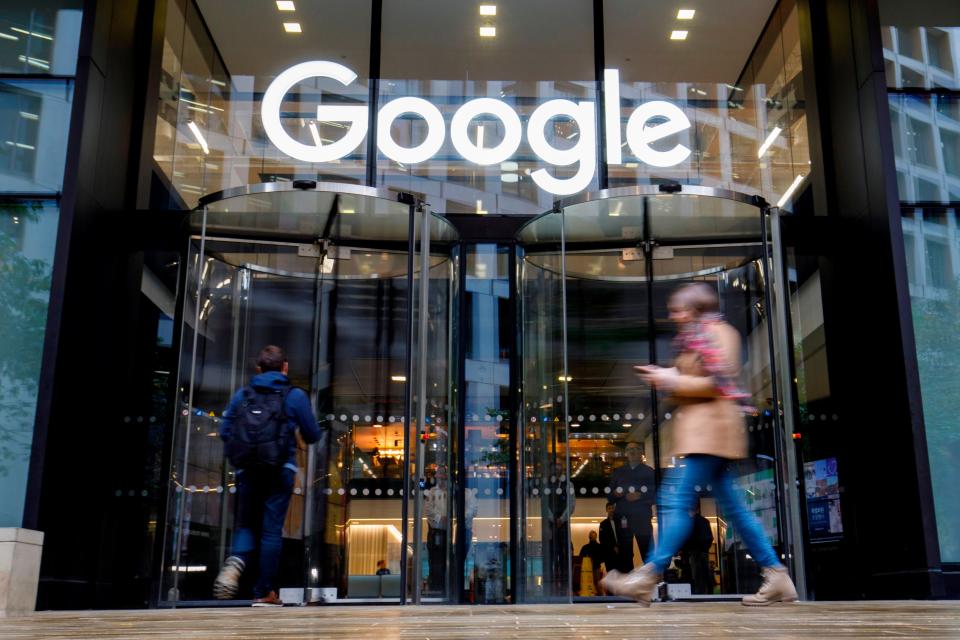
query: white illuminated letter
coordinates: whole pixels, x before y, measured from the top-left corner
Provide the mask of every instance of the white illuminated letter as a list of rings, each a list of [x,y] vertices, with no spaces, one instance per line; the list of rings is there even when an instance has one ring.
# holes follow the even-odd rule
[[[518,114],[504,102],[490,98],[482,98],[469,101],[460,107],[453,116],[451,123],[451,140],[456,150],[468,161],[485,166],[499,163],[511,157],[519,147],[522,137],[522,125]],[[482,138],[475,144],[470,140],[467,131],[469,123],[480,114],[492,114],[504,124],[504,135],[502,141],[494,148],[482,148]]]
[[[378,115],[377,130],[377,146],[387,157],[401,163],[414,164],[428,160],[441,149],[445,138],[445,124],[441,113],[437,107],[422,98],[410,97],[403,97],[392,100],[381,108]],[[427,125],[427,133],[425,139],[420,145],[410,148],[402,147],[395,142],[391,134],[392,122],[400,115],[406,113],[413,113],[423,118]]]
[[[584,190],[593,179],[596,161],[595,137],[596,117],[594,102],[585,101],[577,103],[567,100],[556,99],[546,102],[536,109],[531,115],[528,122],[527,138],[533,152],[547,163],[559,166],[567,166],[579,161],[578,172],[568,179],[558,179],[543,168],[532,173],[531,177],[539,187],[555,195],[570,195]],[[551,119],[563,115],[571,117],[578,124],[579,132],[577,144],[568,149],[557,149],[548,143],[544,134],[544,129]]]
[[[604,69],[604,92],[605,132],[607,151],[607,164],[612,165],[618,165],[622,163],[621,141],[620,100],[620,80],[619,71],[614,69]]]
[[[652,143],[690,128],[691,124],[685,113],[679,107],[664,101],[651,101],[640,106],[631,114],[626,127],[626,137],[632,153],[645,163],[657,167],[669,167],[679,164],[689,157],[691,150],[679,143],[667,151],[657,151],[650,146]],[[653,118],[666,118],[666,123],[650,126],[646,124]]]
[[[261,118],[267,136],[278,149],[289,156],[305,162],[330,162],[344,157],[359,146],[367,132],[368,108],[364,106],[317,106],[318,120],[349,123],[347,132],[341,139],[326,146],[304,144],[292,138],[282,126],[280,115],[283,98],[294,85],[312,77],[331,78],[346,86],[354,81],[358,75],[346,67],[329,61],[310,61],[295,65],[278,75],[268,87],[263,97],[261,107]]]

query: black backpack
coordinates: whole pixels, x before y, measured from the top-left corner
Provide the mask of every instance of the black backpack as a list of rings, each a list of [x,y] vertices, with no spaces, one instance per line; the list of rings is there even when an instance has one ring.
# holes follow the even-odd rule
[[[230,439],[226,446],[226,454],[230,462],[235,468],[242,469],[254,467],[281,467],[288,461],[290,436],[287,417],[284,409],[287,397],[292,387],[288,385],[280,390],[261,391],[251,386],[244,388],[242,401],[234,416]]]

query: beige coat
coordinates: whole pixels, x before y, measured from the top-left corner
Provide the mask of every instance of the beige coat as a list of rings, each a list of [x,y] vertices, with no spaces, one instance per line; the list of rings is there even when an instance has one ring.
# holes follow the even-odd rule
[[[708,454],[730,459],[744,458],[747,454],[747,442],[745,421],[736,401],[719,397],[711,377],[707,376],[698,355],[692,352],[679,353],[675,363],[679,376],[671,397],[676,405],[673,427],[673,455]],[[740,369],[740,336],[736,329],[724,322],[710,325],[716,343],[724,353],[729,364],[729,375],[735,378]]]

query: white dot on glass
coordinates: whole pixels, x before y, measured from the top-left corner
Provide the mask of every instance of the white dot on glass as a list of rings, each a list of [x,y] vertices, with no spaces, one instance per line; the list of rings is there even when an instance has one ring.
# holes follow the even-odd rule
[[[702,487],[699,485],[695,485],[695,487],[694,487],[696,492],[700,492],[702,491]]]
[[[342,496],[345,495],[345,491],[343,488],[339,488],[337,491],[338,495]]]
[[[484,421],[486,421],[488,422],[492,420],[492,417],[488,414],[484,416]]]
[[[620,418],[620,414],[616,413],[613,416],[613,420],[619,420]]]
[[[578,422],[582,422],[584,420],[584,416],[581,414],[580,416],[579,414],[577,418]]]
[[[374,490],[375,495],[379,496],[382,494],[382,490],[378,488]]]
[[[388,496],[392,496],[394,495],[394,491],[392,488],[388,488],[386,493],[387,493]]]
[[[359,415],[355,414],[352,417],[353,422],[358,422],[360,418]]]
[[[639,413],[637,417],[639,420],[643,420],[645,418],[645,414],[643,413]]]
[[[599,488],[595,486],[591,488],[591,493],[595,495],[599,493]]]
[[[549,488],[544,488],[543,492],[545,496],[546,495],[551,495],[552,490],[548,487]]]
[[[707,484],[706,489],[708,492],[711,491],[712,491],[712,485]]]
[[[580,489],[580,493],[581,495],[585,495],[587,492],[586,488],[585,487],[581,487]]]
[[[487,488],[484,491],[484,495],[492,495],[492,493],[491,489]]]
[[[672,417],[672,413],[668,412],[665,415],[665,419],[669,421]]]
[[[539,489],[535,488],[532,490],[532,494],[535,496],[539,495]]]
[[[610,487],[608,486],[606,487],[604,487],[604,494],[609,494],[611,491]]]
[[[634,486],[629,486],[627,491],[632,494],[633,493],[636,491]]]
[[[328,495],[332,495],[333,491],[331,488],[327,488],[324,490],[324,494],[330,496]]]
[[[328,420],[332,420],[336,417],[332,414],[327,414],[326,419]]]
[[[640,489],[641,493],[647,493],[648,491],[648,489],[646,485],[642,485]]]
[[[827,419],[827,418],[826,414],[821,414],[820,418],[822,421],[826,421]]]
[[[628,413],[624,415],[624,418],[627,420],[631,420],[632,418],[632,414]]]
[[[357,495],[357,491],[356,488],[352,488],[351,490],[350,488],[350,495],[354,496]]]
[[[347,418],[346,414],[341,414],[340,416],[340,420],[341,422],[345,422],[347,419]]]
[[[503,416],[498,414],[496,417],[497,422],[502,422],[503,420]]]
[[[233,486],[229,488],[229,493],[234,494],[236,493],[236,486]]]
[[[361,491],[364,496],[368,496],[370,492],[369,489],[365,488]]]
[[[498,496],[502,496],[503,494],[503,490],[502,488],[498,488],[496,491],[496,492]]]
[[[392,415],[388,417],[388,421],[390,422],[394,422],[395,420],[395,416],[392,416]]]
[[[592,422],[596,420],[596,416],[594,415],[590,415],[588,420]]]

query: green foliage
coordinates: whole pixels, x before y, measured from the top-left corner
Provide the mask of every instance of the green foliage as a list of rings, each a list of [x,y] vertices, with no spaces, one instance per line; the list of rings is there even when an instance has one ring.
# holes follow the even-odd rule
[[[945,561],[960,562],[960,514],[955,507],[955,487],[960,485],[960,279],[944,298],[914,298],[912,306],[917,353],[921,382],[925,426],[934,491],[942,556]]]
[[[23,254],[20,245],[20,234],[29,224],[37,221],[41,214],[41,206],[35,203],[4,205],[0,212],[0,334],[3,338],[0,344],[0,478],[9,475],[11,463],[26,461],[29,457],[47,313],[52,265],[43,260],[26,258]]]

